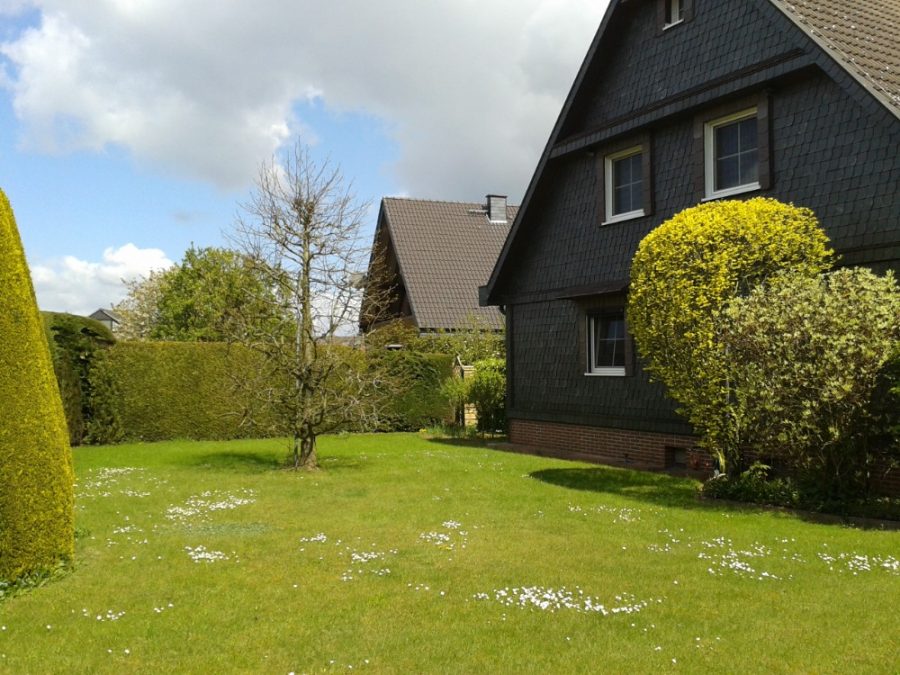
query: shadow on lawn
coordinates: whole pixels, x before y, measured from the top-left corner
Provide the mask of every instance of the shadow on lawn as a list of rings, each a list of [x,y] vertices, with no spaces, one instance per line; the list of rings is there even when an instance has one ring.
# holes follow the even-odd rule
[[[588,468],[557,468],[538,470],[529,474],[532,478],[548,484],[575,490],[615,494],[659,505],[691,509],[721,508],[698,500],[696,485],[690,481],[668,475],[634,471],[600,466]]]
[[[224,471],[232,471],[244,473],[263,472],[283,467],[283,461],[276,457],[253,453],[227,452],[218,453],[206,454],[196,457],[192,463],[195,467]]]

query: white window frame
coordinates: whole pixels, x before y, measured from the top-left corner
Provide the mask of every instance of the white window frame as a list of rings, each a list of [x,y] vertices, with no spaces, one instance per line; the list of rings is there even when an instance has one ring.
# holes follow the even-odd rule
[[[705,179],[705,196],[704,201],[709,201],[754,191],[761,189],[761,185],[758,179],[751,183],[747,183],[720,190],[715,190],[716,165],[715,132],[717,128],[749,119],[758,119],[758,107],[754,106],[736,113],[710,121],[705,123],[704,135]],[[761,166],[761,158],[757,157],[758,166]],[[759,153],[759,146],[756,151]]]
[[[587,337],[586,341],[587,349],[587,367],[585,375],[591,377],[623,377],[627,375],[625,366],[604,366],[598,367],[594,365],[595,343],[595,322],[601,320],[615,312],[611,312],[606,314],[600,313],[588,314],[586,323],[587,331]],[[627,328],[626,326],[625,341],[628,341]],[[627,359],[627,350],[625,353]]]
[[[664,0],[666,6],[666,10],[672,18],[671,22],[664,23],[663,30],[666,30],[684,22],[684,4],[683,0]]]
[[[637,145],[606,156],[604,160],[605,196],[605,219],[603,225],[634,219],[646,215],[643,206],[639,209],[614,215],[615,196],[614,173],[614,166],[615,162],[638,154],[642,155],[641,163],[642,171],[642,193],[646,199],[644,191],[649,187],[643,184],[643,164],[646,160],[643,156],[644,149],[642,145]]]

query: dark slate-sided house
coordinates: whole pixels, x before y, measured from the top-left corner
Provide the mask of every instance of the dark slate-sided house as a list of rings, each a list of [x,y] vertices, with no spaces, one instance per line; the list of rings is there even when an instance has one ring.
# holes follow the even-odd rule
[[[391,307],[372,312],[365,299],[360,320],[360,330],[365,333],[386,321],[402,319],[415,326],[423,333],[464,328],[473,319],[486,328],[497,330],[503,327],[503,318],[497,307],[480,307],[478,288],[487,282],[518,210],[517,206],[508,206],[506,196],[488,195],[485,204],[389,198],[382,199],[373,245],[368,277],[373,284],[391,289]]]
[[[814,209],[845,265],[868,265],[880,272],[900,266],[900,0],[612,0],[557,122],[488,284],[482,290],[482,303],[505,308],[508,340],[508,412],[511,442],[617,465],[657,468],[682,465],[696,441],[660,385],[649,382],[635,354],[624,318],[631,259],[644,236],[673,214],[707,200],[766,196]]]

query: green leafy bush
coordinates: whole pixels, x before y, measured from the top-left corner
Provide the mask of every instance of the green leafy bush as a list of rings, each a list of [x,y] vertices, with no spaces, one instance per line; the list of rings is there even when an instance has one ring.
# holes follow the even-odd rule
[[[716,201],[685,210],[659,226],[642,241],[633,260],[627,314],[629,325],[649,373],[660,379],[701,438],[701,444],[716,457],[724,471],[735,474],[740,466],[740,449],[743,439],[739,412],[733,407],[729,371],[731,361],[722,340],[723,313],[728,304],[777,272],[789,270],[803,276],[814,276],[830,267],[832,256],[826,237],[812,211],[757,197],[747,201]]]
[[[900,451],[900,342],[898,342],[883,366],[878,376],[871,402],[869,413],[871,420],[871,431],[875,448],[882,450],[884,454],[896,458],[892,470],[900,470]]]
[[[74,556],[74,477],[64,413],[44,331],[14,216],[5,194],[0,190],[0,308],[0,400],[3,406],[0,410],[0,580],[9,581],[52,568]]]
[[[900,338],[900,290],[891,272],[881,278],[865,268],[843,269],[815,278],[782,273],[754,290],[745,298],[736,298],[728,309],[723,341],[729,354],[735,404],[744,422],[747,440],[761,453],[786,459],[799,480],[828,500],[849,499],[866,493],[872,466],[879,457],[876,450],[877,423],[872,414],[872,403],[882,369]]]
[[[722,473],[703,484],[702,493],[705,498],[723,499],[768,505],[795,508],[801,505],[801,498],[797,489],[789,479],[770,477],[770,467],[757,462],[739,475],[730,477]]]
[[[478,361],[474,364],[475,372],[469,387],[468,396],[470,402],[474,404],[478,417],[478,431],[487,432],[505,431],[506,425],[505,403],[506,393],[506,363],[504,359],[495,358]]]
[[[376,352],[372,358],[383,362],[385,370],[394,381],[393,388],[396,394],[382,415],[379,431],[417,430],[452,420],[453,410],[441,391],[442,384],[452,373],[454,357],[444,354],[427,354],[403,350]]]

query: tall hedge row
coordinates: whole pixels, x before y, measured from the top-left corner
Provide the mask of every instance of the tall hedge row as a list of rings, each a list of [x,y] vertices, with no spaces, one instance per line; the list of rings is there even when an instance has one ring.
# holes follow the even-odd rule
[[[256,408],[255,397],[242,386],[258,369],[258,356],[243,347],[221,343],[119,342],[96,360],[91,375],[93,420],[89,426],[89,436],[92,442],[108,443],[122,441],[154,441],[180,438],[218,440],[257,436],[272,425],[264,414],[248,414]]]
[[[4,193],[0,190],[0,402],[0,569],[0,580],[13,580],[25,574],[54,566],[74,555],[74,476],[65,419],[48,347],[19,235],[10,205]]]
[[[96,356],[90,375],[90,417],[85,435],[90,442],[154,441],[180,438],[216,440],[265,436],[281,432],[272,412],[266,409],[263,392],[258,387],[260,368],[259,355],[241,346],[221,343],[151,342],[120,342]],[[453,360],[451,356],[400,352],[383,352],[374,357],[387,360],[387,371],[399,382],[399,393],[385,412],[379,431],[418,429],[450,418],[453,412],[440,392],[441,383],[452,371]],[[368,367],[361,357],[359,367]],[[373,429],[352,429],[356,431],[369,431]]]

